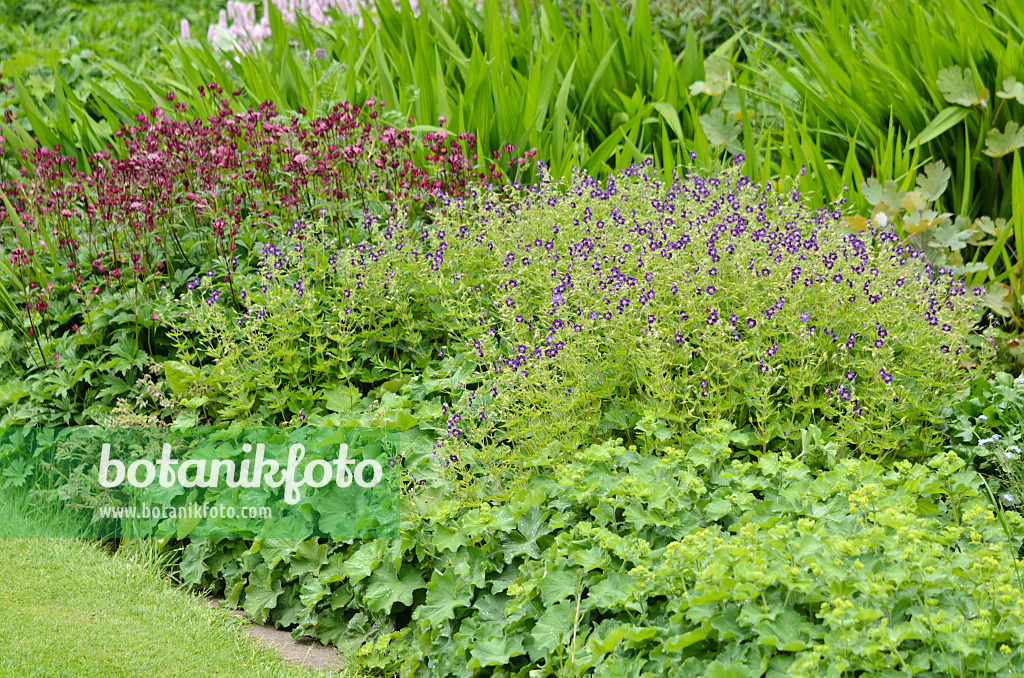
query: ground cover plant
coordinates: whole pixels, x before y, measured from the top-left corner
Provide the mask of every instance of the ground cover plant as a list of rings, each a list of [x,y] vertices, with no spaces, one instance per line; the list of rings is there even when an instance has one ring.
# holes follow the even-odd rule
[[[1016,98],[997,96],[1006,106],[957,103],[952,67],[963,57],[1009,78],[1014,58],[995,43],[1020,33],[1012,9],[964,2],[959,15],[989,13],[971,43],[932,45],[941,117],[909,144],[912,119],[864,110],[865,138],[815,108],[821,17],[831,15],[868,37],[904,10],[858,3],[805,5],[808,30],[782,30],[794,54],[741,32],[706,51],[692,27],[677,52],[655,34],[649,8],[520,6],[381,5],[359,23],[334,14],[328,27],[270,12],[271,33],[258,51],[215,50],[199,36],[154,50],[154,68],[29,92],[15,70],[5,123],[2,239],[2,427],[102,422],[124,427],[269,426],[363,427],[399,436],[404,509],[400,536],[386,539],[202,539],[187,532],[157,541],[178,584],[221,593],[255,620],[340,646],[360,676],[990,676],[1024,672],[1020,427],[1024,385],[997,360],[1013,347],[994,315],[1013,321],[1019,234],[1024,231],[1024,173],[1017,148],[983,170],[978,154],[1008,140]],[[54,477],[54,469],[13,445],[0,445],[4,492]],[[76,482],[44,496],[87,507],[103,501],[94,483]],[[974,145],[965,154],[928,158],[960,124]],[[914,18],[935,9],[911,2]]]

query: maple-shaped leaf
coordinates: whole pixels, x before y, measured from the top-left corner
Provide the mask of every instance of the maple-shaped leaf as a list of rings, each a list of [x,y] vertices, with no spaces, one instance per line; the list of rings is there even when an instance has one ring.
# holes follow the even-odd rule
[[[916,182],[917,187],[921,193],[923,193],[927,200],[935,200],[944,193],[948,185],[949,180],[951,176],[951,172],[942,160],[938,160],[925,166],[923,174],[918,175]]]
[[[715,55],[711,55],[704,61],[705,79],[690,84],[689,90],[692,95],[703,93],[713,97],[723,94],[731,85],[731,74],[729,62]]]
[[[464,577],[458,576],[453,569],[446,569],[444,573],[436,570],[427,586],[428,591],[425,603],[417,606],[413,614],[414,619],[428,622],[432,626],[438,626],[453,617],[455,608],[469,606],[473,598],[474,592],[472,584]]]
[[[986,138],[986,146],[984,153],[992,157],[998,158],[1008,154],[1019,148],[1024,147],[1024,130],[1019,127],[1018,123],[1010,121],[1002,132],[997,129],[990,130]]]
[[[716,108],[706,114],[701,115],[698,119],[709,143],[713,146],[718,146],[727,145],[738,139],[738,131],[734,121],[730,118],[723,119],[722,108]]]
[[[1020,104],[1024,104],[1024,83],[1018,82],[1015,77],[1011,76],[1003,81],[1001,90],[997,91],[996,95],[1001,98],[1008,99],[1016,99]]]
[[[989,91],[984,87],[979,93],[972,78],[970,69],[963,70],[958,66],[953,66],[942,70],[938,74],[936,84],[946,101],[966,107],[981,106],[986,107]]]
[[[1002,218],[998,218],[993,221],[990,217],[984,216],[975,219],[972,227],[970,244],[976,246],[984,246],[993,245],[1001,236],[1006,226],[1006,219]]]
[[[962,266],[954,266],[953,269],[954,275],[961,276],[968,275],[988,270],[991,267],[983,262],[973,262]]]
[[[1010,317],[1012,310],[1012,305],[1013,295],[1011,290],[1007,285],[997,282],[993,282],[989,287],[988,293],[982,298],[982,304],[990,309],[1002,317]]]
[[[924,194],[917,190],[911,191],[904,195],[900,204],[903,209],[909,212],[920,211],[924,209],[927,203],[927,200]]]
[[[898,209],[906,192],[900,190],[898,184],[892,180],[886,180],[884,188],[875,177],[871,177],[859,185],[861,192],[869,204],[890,215]]]
[[[722,99],[722,106],[732,119],[738,122],[742,122],[743,115],[739,97],[738,89],[732,88],[726,91]],[[751,107],[747,107],[747,114],[752,123],[755,118],[756,110]]]
[[[945,248],[954,251],[958,251],[965,248],[971,237],[973,231],[964,227],[967,223],[966,219],[962,217],[958,217],[955,222],[951,220],[947,219],[932,232],[932,239],[928,242],[928,246],[935,248]]]
[[[904,218],[904,223],[903,228],[906,233],[917,234],[932,228],[939,224],[950,215],[948,214],[939,214],[931,210],[926,210],[922,212],[916,211],[908,213]]]
[[[400,571],[395,567],[394,563],[386,562],[372,574],[365,595],[367,610],[389,614],[395,602],[400,602],[404,605],[411,606],[413,602],[413,596],[416,591],[427,587],[422,578],[420,572],[410,565],[403,565]]]

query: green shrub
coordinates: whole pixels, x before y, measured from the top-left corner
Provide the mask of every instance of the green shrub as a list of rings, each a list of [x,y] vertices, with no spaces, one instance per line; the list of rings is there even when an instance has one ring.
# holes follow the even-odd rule
[[[242,316],[216,302],[218,283],[205,277],[196,281],[187,321],[172,320],[222,375],[239,375],[231,402],[260,404],[260,391],[282,401],[348,380],[356,353],[382,367],[373,386],[396,377],[391,390],[402,389],[437,344],[464,357],[470,371],[445,405],[447,458],[472,467],[502,464],[507,481],[519,476],[518,466],[560,456],[616,433],[650,451],[667,441],[685,441],[698,425],[721,419],[733,422],[760,451],[797,448],[826,467],[849,455],[926,457],[943,444],[936,405],[952,399],[964,378],[975,297],[945,269],[932,266],[890,230],[845,234],[834,224],[838,213],[804,211],[798,192],[778,196],[733,173],[709,179],[692,176],[665,188],[637,166],[602,185],[582,174],[563,187],[551,182],[507,192],[486,189],[467,199],[447,199],[431,225],[375,217],[365,221],[366,240],[338,252],[304,234],[270,249],[263,272],[239,283],[248,291]],[[993,352],[986,344],[976,358],[984,366]],[[475,482],[475,473],[458,471],[459,481]]]

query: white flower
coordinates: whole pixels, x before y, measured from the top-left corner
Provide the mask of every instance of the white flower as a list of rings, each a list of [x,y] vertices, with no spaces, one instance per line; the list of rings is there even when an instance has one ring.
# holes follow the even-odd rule
[[[988,417],[983,414],[978,416],[977,420],[978,422],[982,422],[987,421]]]

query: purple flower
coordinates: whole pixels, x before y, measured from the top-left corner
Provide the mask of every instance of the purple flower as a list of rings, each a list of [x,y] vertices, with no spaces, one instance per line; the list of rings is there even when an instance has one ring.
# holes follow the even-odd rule
[[[748,317],[746,321],[746,324],[748,328],[754,328],[757,324],[755,319]]]

